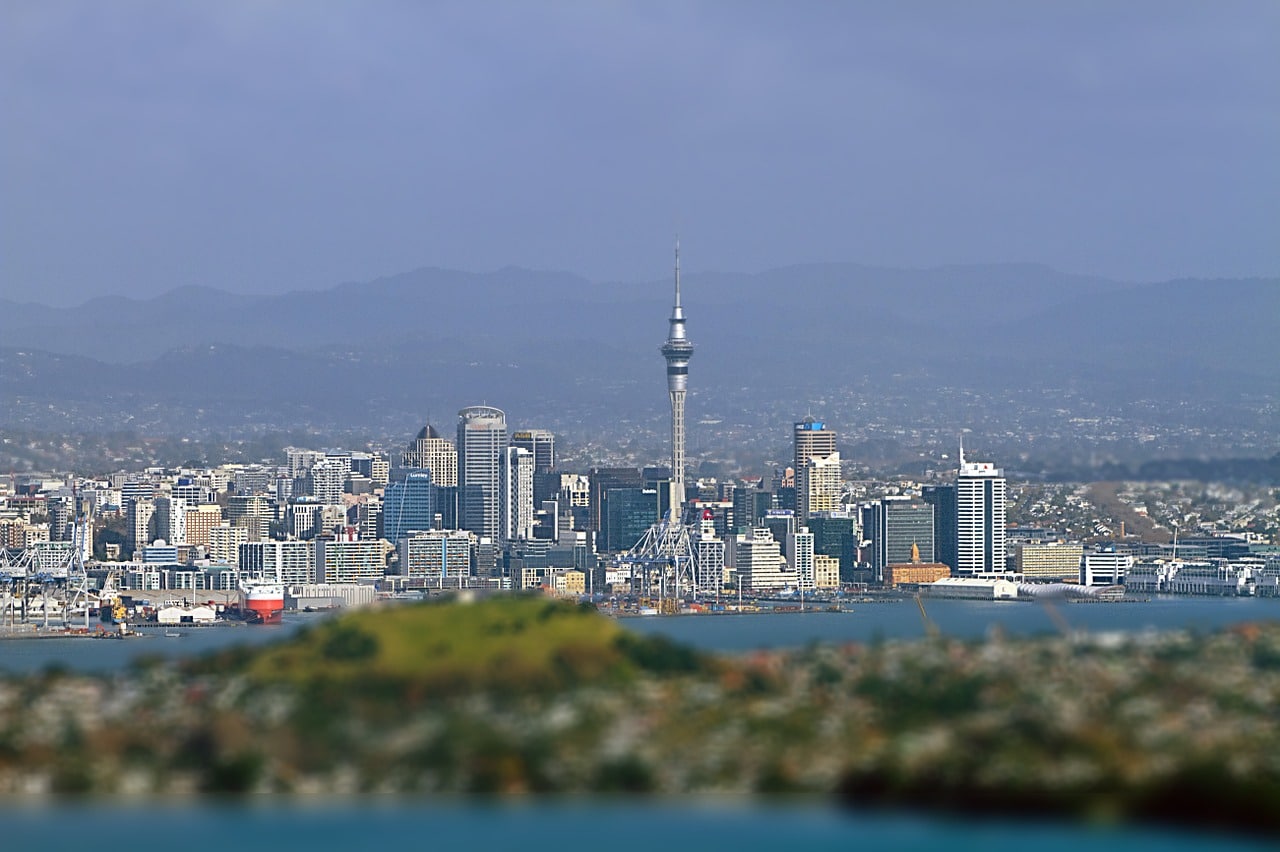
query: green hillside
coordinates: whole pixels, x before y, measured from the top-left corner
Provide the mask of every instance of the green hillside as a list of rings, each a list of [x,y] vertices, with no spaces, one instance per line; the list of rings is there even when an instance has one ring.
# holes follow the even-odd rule
[[[437,602],[383,607],[353,612],[305,629],[285,643],[248,655],[241,652],[216,657],[203,664],[206,671],[238,670],[260,683],[360,681],[409,682],[452,690],[483,688],[522,690],[562,687],[602,679],[627,679],[641,669],[652,671],[691,671],[708,663],[692,652],[663,640],[635,636],[592,609],[538,596],[502,596],[467,603]]]

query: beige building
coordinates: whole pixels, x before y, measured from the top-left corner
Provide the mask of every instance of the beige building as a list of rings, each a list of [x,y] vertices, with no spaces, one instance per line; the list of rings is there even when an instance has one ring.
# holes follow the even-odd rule
[[[942,563],[932,563],[915,562],[892,564],[885,567],[885,583],[891,589],[905,584],[909,585],[930,584],[938,580],[945,579],[951,576],[950,568]]]
[[[552,578],[554,591],[557,595],[567,597],[576,597],[585,594],[586,589],[585,582],[586,574],[581,571],[571,569],[555,573]]]
[[[210,544],[210,532],[212,528],[223,522],[221,506],[214,504],[200,504],[195,506],[188,506],[186,512],[185,528],[186,532],[186,543],[207,548]]]
[[[831,589],[838,588],[840,584],[839,565],[839,558],[816,553],[813,558],[814,562],[814,586],[819,589]]]
[[[234,565],[238,564],[239,546],[249,541],[247,528],[240,526],[233,526],[227,522],[222,522],[210,528],[207,535],[209,556],[210,560]]]
[[[453,442],[442,438],[434,427],[427,425],[422,428],[413,442],[405,452],[402,459],[404,466],[431,470],[432,484],[443,487],[453,487],[458,485],[458,454]]]
[[[1015,570],[1027,580],[1068,580],[1075,583],[1079,579],[1084,552],[1083,545],[1055,543],[1036,544],[1022,543],[1015,545]]]

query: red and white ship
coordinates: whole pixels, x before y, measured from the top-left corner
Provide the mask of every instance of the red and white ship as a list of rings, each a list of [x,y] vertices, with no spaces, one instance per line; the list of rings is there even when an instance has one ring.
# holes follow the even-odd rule
[[[265,624],[280,623],[284,608],[284,585],[276,581],[258,579],[254,580],[242,580],[240,584],[240,611],[248,622]]]

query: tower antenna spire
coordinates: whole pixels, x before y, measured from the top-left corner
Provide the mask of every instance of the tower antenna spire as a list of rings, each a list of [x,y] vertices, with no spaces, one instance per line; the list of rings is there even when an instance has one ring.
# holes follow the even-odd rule
[[[675,258],[674,265],[675,300],[674,305],[678,310],[681,306],[681,290],[680,267],[680,245],[678,233],[676,236],[674,254]]]

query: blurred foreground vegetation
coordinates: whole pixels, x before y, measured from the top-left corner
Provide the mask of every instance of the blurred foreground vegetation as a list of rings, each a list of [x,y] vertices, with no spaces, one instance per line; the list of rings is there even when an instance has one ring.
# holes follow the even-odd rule
[[[701,793],[835,795],[855,806],[885,805],[1016,814],[1067,814],[1095,820],[1148,819],[1280,832],[1280,625],[1257,625],[1209,635],[1176,634],[965,641],[942,639],[712,657],[657,638],[642,638],[590,610],[537,597],[376,608],[315,624],[279,646],[231,650],[185,664],[155,664],[110,677],[53,673],[0,680],[0,791],[7,795],[106,793],[116,795],[283,793]]]

